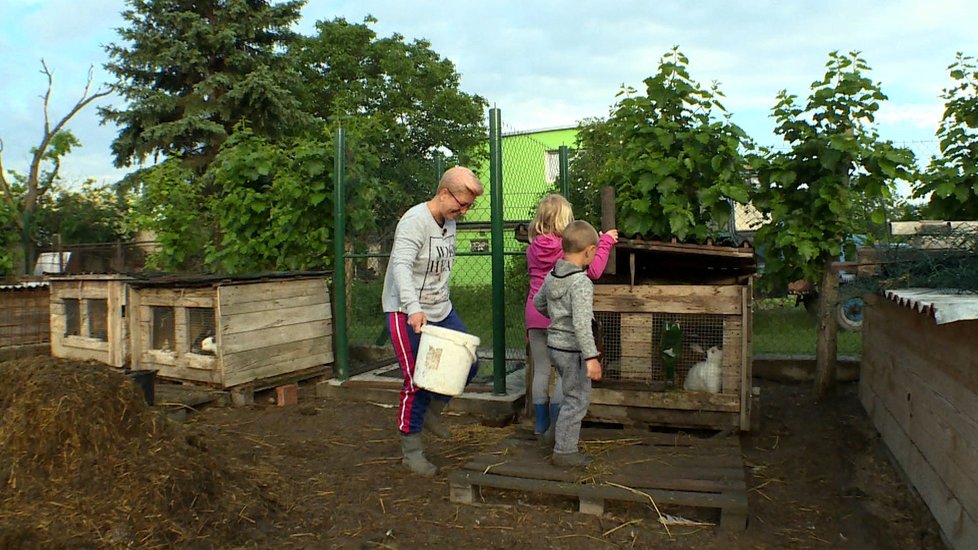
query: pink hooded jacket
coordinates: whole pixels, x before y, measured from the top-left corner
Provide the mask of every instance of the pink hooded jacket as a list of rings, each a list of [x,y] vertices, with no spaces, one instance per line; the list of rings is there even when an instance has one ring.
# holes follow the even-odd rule
[[[561,236],[550,234],[537,235],[526,251],[529,276],[529,291],[525,307],[526,329],[547,329],[550,324],[550,319],[541,314],[533,305],[533,298],[542,285],[546,276],[554,267],[557,261],[563,258],[562,241]],[[587,276],[593,280],[599,279],[605,268],[614,242],[610,235],[601,234],[594,259],[587,270]]]

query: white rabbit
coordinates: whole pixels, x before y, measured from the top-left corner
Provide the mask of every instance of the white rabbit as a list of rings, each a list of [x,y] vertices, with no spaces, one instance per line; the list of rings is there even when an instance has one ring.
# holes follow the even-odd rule
[[[721,376],[722,350],[715,346],[708,349],[706,359],[695,364],[690,370],[685,379],[684,385],[684,389],[688,391],[703,391],[713,393],[719,393],[721,386]]]
[[[201,341],[201,350],[206,352],[215,353],[216,351],[216,341],[214,336],[208,336]]]

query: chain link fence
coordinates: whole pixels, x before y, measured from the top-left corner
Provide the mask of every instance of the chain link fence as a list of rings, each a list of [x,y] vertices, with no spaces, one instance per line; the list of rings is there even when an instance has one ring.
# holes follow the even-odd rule
[[[532,220],[537,202],[544,194],[560,191],[558,148],[574,145],[576,128],[532,131],[519,131],[503,124],[501,170],[502,175],[505,279],[505,332],[507,371],[521,367],[526,361],[524,308],[528,283],[524,245],[514,238],[515,225]],[[456,261],[453,268],[451,286],[452,301],[471,332],[481,338],[480,357],[483,361],[483,376],[490,376],[495,337],[493,332],[490,183],[489,164],[472,167],[486,186],[487,192],[458,224]],[[361,358],[354,354],[351,358],[351,374],[391,358],[377,359],[390,347],[385,320],[380,304],[384,274],[393,237],[396,220],[379,233],[359,234],[355,231],[349,233],[345,265],[349,320],[348,340],[352,347],[375,348],[376,353]],[[757,292],[753,304],[753,354],[813,355],[815,351],[817,327],[815,316],[803,299],[783,292]],[[737,207],[732,229],[741,238],[751,240],[764,217],[749,205]],[[397,206],[395,220],[410,207],[433,196],[440,173],[453,164],[454,159],[433,155],[431,162],[430,188],[427,193]],[[852,323],[843,324],[838,336],[839,355],[859,356],[862,348],[861,335]],[[926,166],[932,156],[940,154],[937,140],[896,144],[914,150],[921,168]],[[860,291],[856,285],[842,285],[843,301],[852,298]],[[763,277],[763,250],[758,250],[760,272]],[[910,189],[898,186],[897,193],[906,198]]]
[[[558,147],[573,143],[573,130],[526,133],[502,126],[500,170],[503,193],[502,213],[504,273],[504,334],[494,334],[492,247],[491,175],[489,165],[471,166],[486,187],[486,192],[457,224],[456,255],[451,277],[450,291],[453,304],[471,332],[482,340],[478,353],[482,364],[477,382],[487,380],[492,377],[496,338],[504,338],[506,371],[510,373],[524,367],[526,362],[526,343],[524,309],[528,285],[524,244],[516,241],[515,227],[532,219],[537,202],[545,194],[556,190],[559,170],[556,153]],[[381,306],[383,282],[396,225],[396,220],[378,233],[363,234],[347,229],[346,292],[349,315],[348,340],[351,350],[369,350],[371,353],[350,353],[350,374],[361,372],[391,361],[389,336]],[[456,159],[434,155],[431,160],[430,184],[426,193],[396,206],[395,220],[410,207],[433,196],[440,176]]]

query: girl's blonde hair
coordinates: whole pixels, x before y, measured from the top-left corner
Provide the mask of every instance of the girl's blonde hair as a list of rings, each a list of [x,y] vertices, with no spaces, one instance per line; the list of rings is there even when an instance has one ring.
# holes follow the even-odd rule
[[[528,229],[528,235],[531,242],[538,235],[548,234],[561,235],[564,230],[574,219],[571,204],[562,196],[558,194],[547,194],[538,204],[536,214]]]

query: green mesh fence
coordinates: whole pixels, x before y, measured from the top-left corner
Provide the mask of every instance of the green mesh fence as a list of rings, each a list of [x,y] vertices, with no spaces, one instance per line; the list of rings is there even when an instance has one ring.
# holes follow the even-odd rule
[[[518,368],[525,362],[525,336],[524,307],[528,284],[525,259],[525,245],[514,239],[515,225],[532,219],[536,203],[544,194],[558,191],[560,174],[558,148],[575,144],[576,128],[531,131],[517,131],[504,123],[502,135],[502,171],[504,228],[506,344],[507,370]],[[442,171],[454,163],[452,159],[431,158],[430,179],[414,187],[425,189],[412,195],[400,192],[401,202],[379,207],[390,220],[380,224],[382,229],[360,233],[352,223],[348,231],[347,289],[349,318],[349,345],[355,348],[367,345],[380,346],[381,350],[390,348],[381,306],[382,283],[397,217],[410,207],[431,197]],[[459,223],[456,261],[452,276],[452,299],[463,320],[482,341],[480,352],[485,377],[491,373],[494,336],[493,331],[490,188],[489,166],[474,167],[486,187],[486,193]],[[782,295],[755,296],[753,308],[753,350],[755,354],[814,355],[817,330],[814,314],[794,297]],[[840,288],[842,298],[841,307],[884,279],[891,286],[912,269],[930,271],[932,284],[951,287],[946,278],[960,272],[958,279],[978,272],[971,263],[947,264],[958,257],[943,258],[932,253],[925,253],[912,263],[904,261],[887,267],[885,276],[857,284],[847,281]],[[861,335],[851,323],[839,325],[838,350],[840,355],[860,355],[862,346]],[[760,214],[748,207],[738,209],[735,222],[737,232],[748,239],[760,221]],[[939,153],[936,141],[897,144],[914,149],[924,166],[930,155]],[[352,354],[351,369],[355,371],[377,359],[377,354],[362,356]],[[357,162],[354,143],[349,149],[347,161],[351,174],[356,172]],[[894,256],[899,253],[899,247],[913,244],[894,242],[884,253]]]
[[[504,126],[502,136],[502,168],[505,275],[505,332],[507,372],[521,368],[526,362],[526,346],[524,309],[528,285],[524,244],[515,239],[515,227],[532,219],[536,204],[543,195],[556,190],[559,177],[558,147],[573,144],[574,130],[557,130],[531,133],[515,131]],[[379,230],[361,232],[351,223],[347,230],[347,262],[348,343],[351,349],[379,346],[370,354],[351,353],[351,373],[359,372],[386,360],[384,351],[390,344],[381,307],[382,288],[397,217],[413,205],[429,199],[435,191],[440,174],[453,164],[453,159],[431,159],[430,181],[423,192],[388,207],[397,214]],[[452,270],[451,295],[453,304],[471,332],[483,339],[479,352],[481,363],[480,379],[491,378],[494,341],[502,335],[493,335],[490,181],[489,166],[473,166],[486,188],[486,192],[457,224],[456,260]],[[356,166],[356,158],[348,152],[346,164]],[[347,150],[356,151],[353,143]]]

